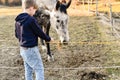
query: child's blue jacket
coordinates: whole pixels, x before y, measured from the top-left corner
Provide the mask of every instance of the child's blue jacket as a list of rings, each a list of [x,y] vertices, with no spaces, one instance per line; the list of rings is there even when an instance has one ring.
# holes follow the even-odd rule
[[[25,47],[33,47],[38,45],[38,37],[39,37],[45,40],[45,41],[49,41],[52,39],[44,33],[41,28],[40,25],[39,26],[35,18],[26,13],[22,13],[18,15],[15,19],[16,23],[15,21],[15,35],[17,39],[18,37],[20,44],[20,46]]]

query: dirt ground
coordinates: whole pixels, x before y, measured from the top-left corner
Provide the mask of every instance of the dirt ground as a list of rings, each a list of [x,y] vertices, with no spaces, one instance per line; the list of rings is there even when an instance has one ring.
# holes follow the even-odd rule
[[[86,13],[86,10],[76,10],[74,5],[68,11],[70,16],[69,25],[69,30],[70,40],[69,44],[65,46],[63,45],[59,46],[58,48],[58,44],[50,44],[51,48],[51,51],[54,55],[55,61],[53,62],[48,62],[46,53],[43,50],[42,52],[40,44],[39,42],[39,46],[42,58],[44,63],[45,69],[45,80],[120,80],[120,67],[116,67],[116,66],[120,66],[120,58],[119,60],[120,47],[119,38],[115,36],[115,34],[109,25],[103,24],[101,23],[99,19],[94,16],[88,16],[92,14],[93,13]],[[14,33],[14,20],[17,14],[21,11],[20,7],[16,7],[18,8],[15,8],[10,11],[12,14],[5,12],[10,9],[12,8],[1,9],[3,9],[3,12],[0,12],[0,80],[24,80],[24,71],[23,62],[21,56],[19,55],[19,51],[18,40],[15,38]],[[57,37],[56,31],[51,28],[50,33],[50,34],[54,39],[58,41],[58,35]],[[83,6],[80,8],[83,9]],[[80,16],[77,15],[82,15]]]
[[[41,53],[45,68],[45,80],[120,80],[119,76],[120,70],[119,68],[100,68],[103,66],[112,66],[114,65],[119,66],[119,61],[120,63],[119,57],[116,57],[119,55],[119,51],[120,45],[119,47],[118,43],[114,44],[110,42],[106,44],[106,41],[110,41],[114,39],[114,37],[112,36],[107,35],[106,33],[109,28],[108,26],[103,25],[97,21],[95,17],[81,16],[83,17],[77,16],[71,16],[70,18],[69,25],[70,43],[66,46],[62,45],[59,50],[57,44],[51,44],[51,50],[54,55],[56,61],[52,62],[48,62],[46,53],[44,53],[41,49],[40,45],[39,45]],[[4,17],[0,17],[0,22],[2,22],[0,25],[0,80],[24,80],[24,72],[23,63],[20,55],[19,54],[19,49],[18,42],[14,35],[14,22],[15,16],[8,16]],[[56,32],[52,29],[51,29],[50,34],[55,40],[59,40],[58,39]]]

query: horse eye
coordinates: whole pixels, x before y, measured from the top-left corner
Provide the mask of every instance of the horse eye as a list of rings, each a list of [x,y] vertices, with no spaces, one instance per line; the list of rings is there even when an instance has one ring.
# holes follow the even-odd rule
[[[41,17],[44,18],[44,14],[41,14]]]
[[[61,20],[57,20],[58,24],[60,21]]]

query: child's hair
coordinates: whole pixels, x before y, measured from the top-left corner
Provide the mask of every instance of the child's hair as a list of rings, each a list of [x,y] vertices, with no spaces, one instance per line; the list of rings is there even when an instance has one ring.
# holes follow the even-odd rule
[[[38,9],[38,7],[35,1],[36,0],[25,0],[25,9],[27,9],[31,7],[35,7],[33,8]]]

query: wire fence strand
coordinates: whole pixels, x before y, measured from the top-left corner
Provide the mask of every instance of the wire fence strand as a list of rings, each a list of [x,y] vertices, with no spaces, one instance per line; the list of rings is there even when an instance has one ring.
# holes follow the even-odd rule
[[[93,66],[95,67],[87,66],[89,67],[84,67],[72,68],[44,68],[44,70],[74,70],[87,69],[107,69],[116,68],[120,68],[120,66]],[[24,67],[12,67],[0,66],[0,69],[19,69]]]

